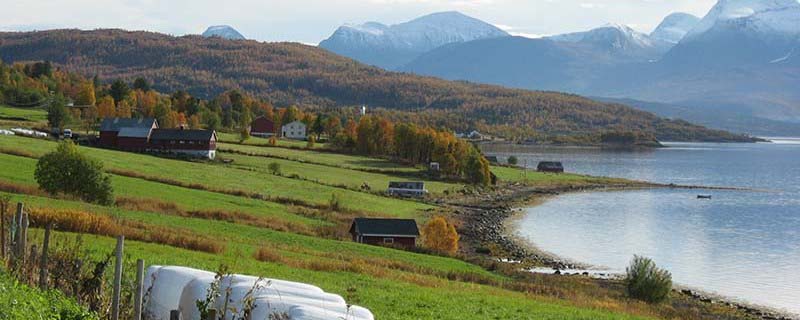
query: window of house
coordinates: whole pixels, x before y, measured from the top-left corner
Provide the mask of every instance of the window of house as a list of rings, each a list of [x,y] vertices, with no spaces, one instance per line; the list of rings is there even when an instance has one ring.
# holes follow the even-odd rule
[[[386,244],[393,244],[394,242],[394,238],[383,238],[383,243]]]
[[[186,142],[184,140],[180,140],[179,142],[180,144],[184,144]]]

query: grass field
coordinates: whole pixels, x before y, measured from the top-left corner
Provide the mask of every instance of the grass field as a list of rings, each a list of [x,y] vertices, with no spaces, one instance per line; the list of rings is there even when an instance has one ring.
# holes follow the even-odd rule
[[[47,113],[46,111],[38,108],[17,108],[4,105],[0,105],[0,119],[10,119],[35,122],[40,121],[46,121]]]
[[[254,136],[243,142],[240,142],[240,135],[237,133],[218,132],[218,138],[220,142],[233,143],[241,143],[246,145],[261,146],[270,146],[269,142],[269,138],[259,137]],[[307,148],[307,141],[294,140],[288,139],[277,139],[276,147],[293,148]],[[312,148],[317,148],[322,149],[328,147],[326,143],[315,143]]]
[[[386,160],[323,152],[251,145],[222,144],[221,149],[230,148],[246,154],[219,152],[220,157],[233,160],[232,164],[181,161],[93,148],[80,148],[88,155],[103,162],[107,169],[137,172],[142,176],[111,175],[116,197],[172,204],[181,211],[196,210],[235,211],[266,219],[266,225],[254,225],[237,220],[213,219],[203,215],[180,214],[155,206],[129,207],[119,202],[113,206],[98,206],[63,197],[51,197],[37,191],[33,174],[37,157],[56,148],[55,142],[17,137],[0,137],[0,182],[30,192],[10,194],[13,202],[22,201],[29,208],[44,210],[74,210],[111,218],[118,223],[137,223],[161,230],[211,239],[225,246],[219,254],[149,242],[126,240],[126,260],[143,258],[148,265],[181,265],[210,270],[228,264],[233,272],[311,283],[331,292],[349,297],[350,302],[367,307],[380,319],[637,319],[661,314],[658,308],[624,298],[621,291],[602,287],[586,279],[540,275],[525,282],[459,259],[358,244],[280,227],[288,224],[309,228],[345,228],[340,219],[361,212],[390,217],[412,217],[423,223],[437,207],[425,203],[391,198],[357,189],[364,182],[380,190],[391,180],[404,180],[419,176],[423,169],[394,164]],[[492,168],[499,178],[522,183],[548,185],[571,185],[614,181],[571,175],[543,175],[511,168]],[[97,258],[106,257],[114,249],[114,238],[83,234],[85,249]],[[334,192],[341,196],[349,212],[323,212],[308,206],[324,205]],[[259,200],[225,190],[246,191],[298,200],[300,204]],[[428,187],[435,193],[464,188],[462,184],[428,181]],[[73,243],[75,234],[59,230],[53,244]],[[269,260],[259,261],[253,256],[256,251],[264,248],[273,254]],[[283,176],[271,175],[267,167],[272,161],[281,164]],[[42,230],[33,229],[34,244],[41,240]]]

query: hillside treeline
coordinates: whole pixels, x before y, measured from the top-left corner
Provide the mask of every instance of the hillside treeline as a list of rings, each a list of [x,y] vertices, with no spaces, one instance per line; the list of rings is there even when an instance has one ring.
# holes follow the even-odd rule
[[[47,107],[49,127],[62,129],[69,124],[78,126],[88,132],[96,130],[101,119],[107,117],[155,117],[161,127],[172,128],[181,126],[242,132],[242,139],[246,139],[252,119],[262,116],[271,119],[277,126],[297,120],[305,122],[311,134],[319,138],[323,135],[341,150],[372,156],[392,158],[414,165],[435,162],[440,164],[440,174],[450,178],[465,179],[474,183],[487,184],[491,181],[488,163],[475,146],[457,137],[450,131],[404,123],[395,123],[383,117],[347,115],[340,113],[304,112],[295,106],[284,108],[275,108],[268,102],[250,97],[235,90],[224,92],[210,100],[196,98],[183,91],[177,91],[170,95],[162,94],[152,89],[146,79],[138,78],[129,84],[121,80],[115,80],[105,86],[96,78],[90,79],[55,68],[48,61],[8,66],[0,62],[0,103],[18,104],[23,103],[40,104]]]
[[[395,120],[410,121],[423,125],[443,126],[460,132],[474,129],[515,140],[551,141],[554,136],[579,136],[596,134],[605,131],[639,131],[653,135],[662,140],[711,140],[718,141],[747,140],[742,136],[708,129],[681,121],[665,119],[621,105],[601,103],[578,96],[551,92],[539,92],[457,82],[388,71],[364,65],[318,48],[294,43],[262,43],[254,41],[234,41],[196,36],[175,37],[157,33],[114,30],[53,30],[37,32],[0,33],[0,58],[9,61],[50,61],[88,77],[98,76],[105,84],[110,78],[131,82],[138,78],[148,79],[160,92],[182,92],[205,99],[213,99],[223,93],[235,90],[282,108],[297,105],[307,108],[334,108],[363,105],[386,111]]]

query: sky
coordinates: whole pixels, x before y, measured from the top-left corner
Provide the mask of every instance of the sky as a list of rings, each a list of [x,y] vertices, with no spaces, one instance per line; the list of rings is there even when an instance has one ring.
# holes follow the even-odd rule
[[[0,0],[0,31],[24,31],[63,28],[93,29],[98,28],[120,28],[130,30],[145,30],[177,35],[202,33],[208,26],[223,24],[232,26],[248,38],[261,41],[288,41],[316,44],[333,33],[338,26],[348,23],[358,24],[370,21],[392,24],[403,22],[426,14],[443,11],[458,11],[493,24],[513,34],[533,37],[586,30],[609,23],[626,24],[639,31],[650,32],[667,15],[673,12],[685,12],[703,17],[717,0],[404,0],[161,0]]]

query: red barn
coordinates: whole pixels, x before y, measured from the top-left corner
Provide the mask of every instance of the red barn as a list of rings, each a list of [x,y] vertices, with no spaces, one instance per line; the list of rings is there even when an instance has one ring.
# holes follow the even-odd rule
[[[405,248],[414,248],[416,245],[416,241],[420,234],[415,220],[409,219],[384,219],[362,218],[355,218],[349,232],[355,242],[374,245],[382,245],[397,246]]]
[[[158,128],[158,124],[156,120],[152,118],[132,119],[134,118],[104,118],[100,127],[100,146],[108,148],[113,148],[132,151],[143,151],[146,147],[152,130]]]
[[[184,155],[192,157],[208,158],[213,160],[215,156],[217,136],[215,131],[211,130],[166,129],[154,129],[150,136],[149,151]]]
[[[268,118],[264,116],[260,116],[253,121],[251,125],[250,134],[254,136],[259,136],[266,137],[275,135],[276,131],[275,124],[273,120]]]

